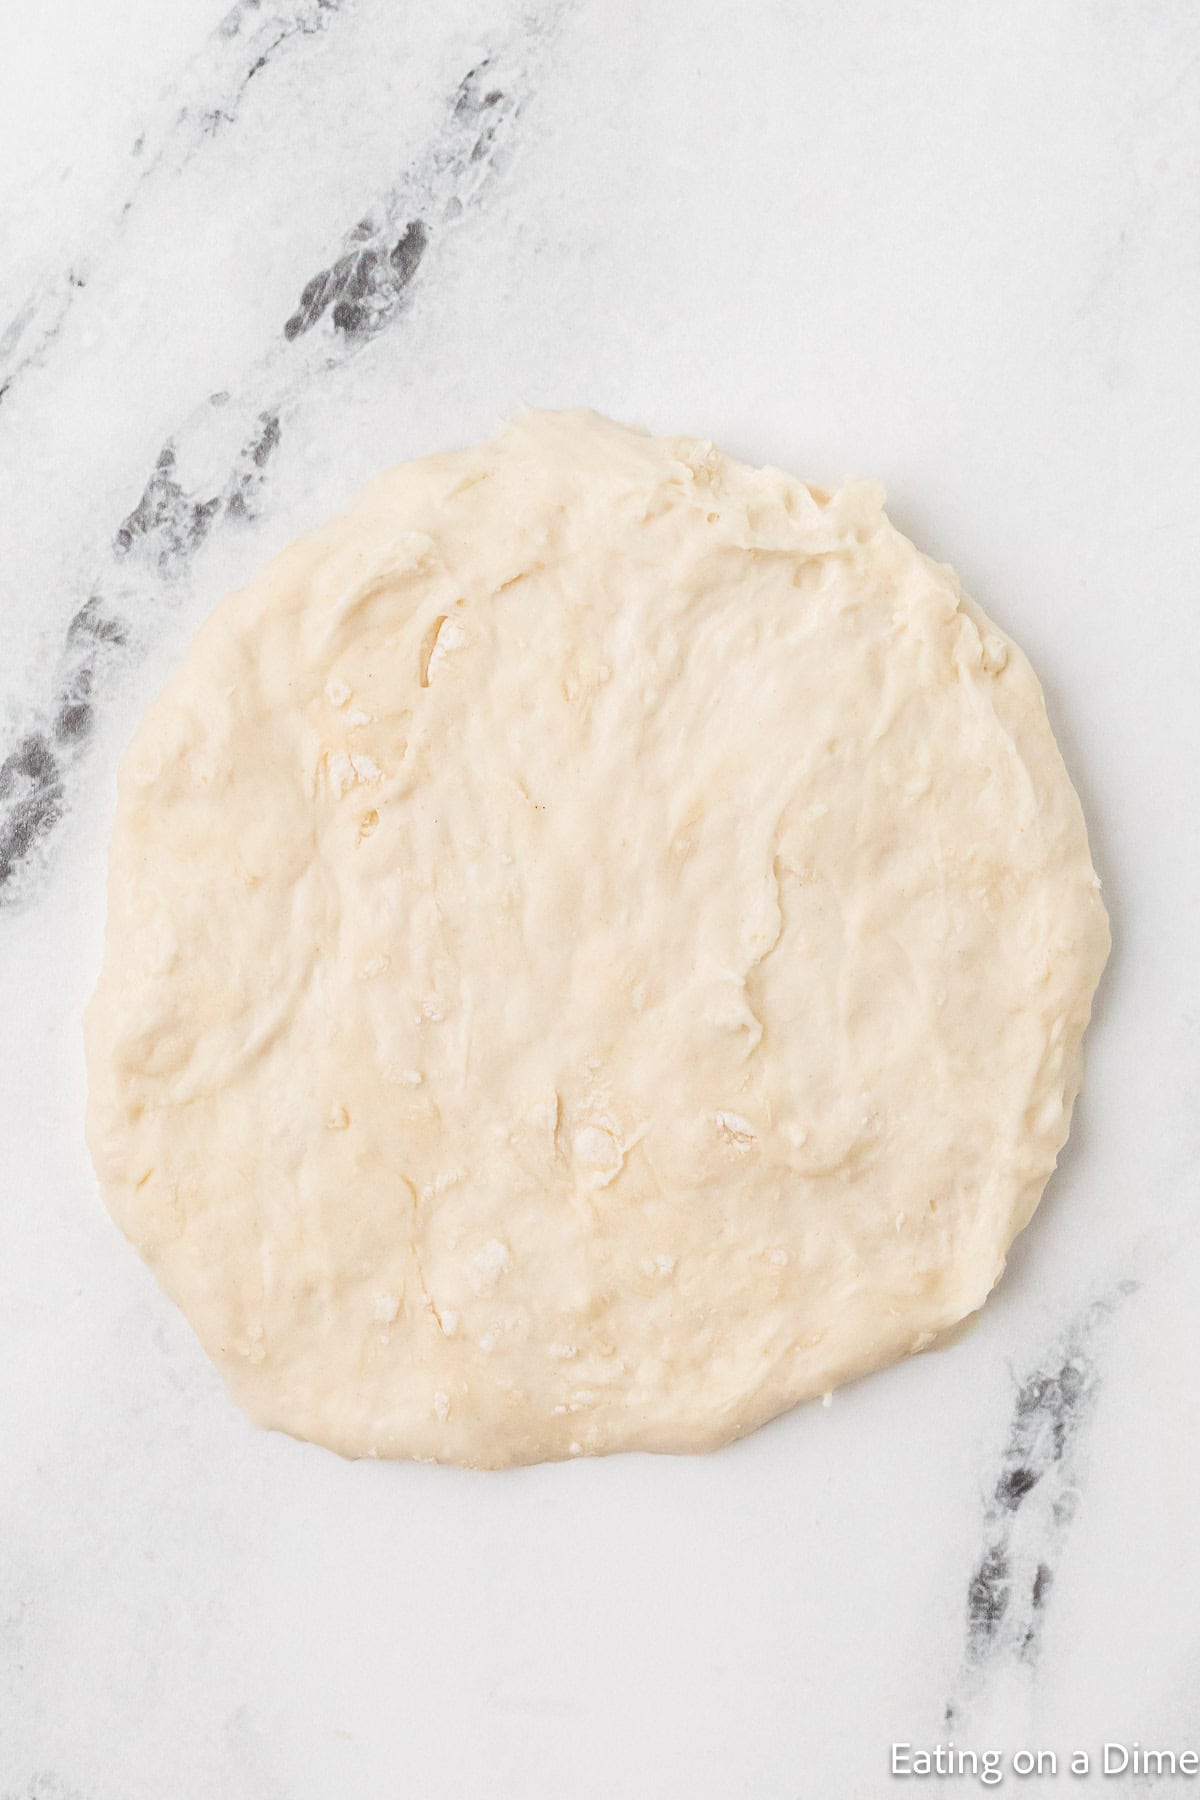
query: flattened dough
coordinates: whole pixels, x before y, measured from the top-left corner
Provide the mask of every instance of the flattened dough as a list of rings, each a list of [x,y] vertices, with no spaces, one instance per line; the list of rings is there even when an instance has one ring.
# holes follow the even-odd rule
[[[687,439],[654,439],[584,412],[524,416],[492,444],[396,468],[217,607],[143,722],[121,768],[103,973],[87,1019],[90,1143],[109,1208],[183,1310],[250,1417],[352,1456],[417,1457],[487,1466],[628,1449],[689,1452],[721,1444],[801,1400],[923,1347],[983,1303],[1054,1167],[1080,1077],[1080,1043],[1109,939],[1082,818],[1026,658],[887,519],[871,484],[825,493]]]

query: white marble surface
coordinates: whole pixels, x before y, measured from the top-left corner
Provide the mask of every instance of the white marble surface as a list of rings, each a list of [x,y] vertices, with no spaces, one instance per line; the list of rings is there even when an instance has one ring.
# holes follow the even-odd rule
[[[1094,1750],[1106,1740],[1200,1749],[1200,1569],[1193,1544],[1200,1461],[1197,845],[1200,324],[1200,14],[1189,0],[915,0],[744,0],[413,0],[185,0],[46,0],[0,18],[0,332],[0,542],[0,1795],[6,1800],[733,1800],[856,1800],[974,1786],[889,1778],[890,1742]],[[97,967],[115,760],[141,708],[219,593],[388,461],[481,436],[518,405],[584,403],[821,478],[882,476],[899,522],[961,575],[1034,658],[1087,812],[1116,930],[1074,1136],[1048,1197],[981,1322],[954,1347],[882,1374],[706,1460],[625,1458],[495,1475],[343,1462],[242,1423],[192,1337],[102,1213],[81,1143],[80,1009]],[[365,218],[367,309],[283,328]],[[1021,1792],[1125,1791],[1124,1780],[1018,1782]]]

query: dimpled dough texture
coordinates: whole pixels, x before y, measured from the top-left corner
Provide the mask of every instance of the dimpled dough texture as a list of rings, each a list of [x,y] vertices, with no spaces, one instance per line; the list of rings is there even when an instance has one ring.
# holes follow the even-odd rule
[[[724,1443],[797,1402],[925,1346],[984,1302],[1055,1165],[1080,1079],[1080,1043],[1109,939],[1083,822],[1027,660],[887,519],[874,485],[825,493],[687,439],[656,439],[581,412],[524,416],[492,444],[395,469],[216,608],[143,723],[121,767],[103,974],[89,1013],[90,1142],[109,1207],[189,1320],[251,1418],[354,1456],[413,1457],[488,1466],[631,1449],[690,1452]]]

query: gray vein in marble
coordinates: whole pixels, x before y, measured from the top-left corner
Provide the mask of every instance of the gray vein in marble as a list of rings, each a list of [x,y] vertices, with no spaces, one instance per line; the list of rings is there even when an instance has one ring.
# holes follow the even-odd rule
[[[29,727],[0,763],[0,896],[30,853],[58,822],[65,805],[64,774],[78,747],[87,737],[93,721],[92,689],[106,657],[126,642],[124,626],[105,613],[97,596],[92,596],[74,614],[55,670],[53,703],[49,720]]]
[[[983,1549],[967,1584],[965,1646],[960,1679],[944,1710],[946,1726],[957,1726],[1001,1668],[1033,1670],[1038,1661],[1046,1612],[1054,1584],[1056,1562],[1062,1552],[1078,1503],[1083,1441],[1099,1388],[1097,1337],[1120,1303],[1140,1286],[1129,1279],[1085,1309],[1018,1384],[1008,1436],[994,1486],[984,1506]]]
[[[265,5],[262,0],[238,0],[210,35],[178,85],[164,97],[167,115],[163,124],[142,130],[131,149],[138,168],[133,185],[107,229],[110,240],[135,209],[148,184],[165,172],[178,172],[216,131],[235,122],[247,88],[289,45],[324,30],[335,15],[347,11],[354,0],[290,0],[285,4]],[[78,292],[86,286],[90,264],[86,256],[36,290],[18,310],[0,336],[0,404],[24,372],[39,363],[57,339]]]
[[[310,36],[323,29],[331,16],[345,9],[349,0],[304,0],[285,8],[264,8],[260,0],[238,0],[213,32],[211,44],[237,43],[243,68],[223,104],[200,108],[195,115],[206,135],[235,122],[241,102],[249,85],[271,61],[281,47],[297,36]],[[194,117],[186,106],[178,117],[180,125]],[[245,48],[253,54],[247,65]]]
[[[260,413],[232,459],[230,470],[217,490],[199,497],[196,490],[187,490],[179,478],[179,452],[174,438],[164,443],[138,503],[120,524],[113,542],[113,555],[121,559],[141,543],[153,543],[155,564],[161,573],[181,572],[191,554],[200,547],[221,515],[245,519],[257,516],[258,498],[265,481],[265,468],[281,441],[281,426],[278,412],[267,410]],[[206,409],[218,413],[230,404],[230,395],[223,391],[210,397]],[[192,420],[192,436],[201,435],[202,421]]]
[[[393,319],[424,258],[434,234],[457,221],[496,172],[507,137],[521,110],[521,96],[503,80],[504,70],[494,54],[484,58],[466,73],[453,96],[448,132],[392,194],[351,228],[332,263],[316,272],[303,287],[296,309],[284,324],[284,336],[291,342],[327,319],[331,336],[351,339],[373,335]]]
[[[506,164],[522,106],[563,14],[561,2],[526,20],[467,71],[447,99],[444,122],[427,151],[353,223],[327,265],[300,284],[297,307],[248,372],[238,392],[222,391],[204,400],[163,444],[136,503],[116,527],[108,556],[76,611],[50,685],[50,700],[35,708],[0,763],[0,909],[26,899],[66,805],[66,780],[87,742],[103,678],[139,647],[128,614],[154,614],[168,584],[186,575],[194,555],[216,530],[257,516],[272,456],[286,431],[286,415],[319,380],[404,315],[437,238],[469,218]],[[259,10],[247,0],[228,18]]]
[[[24,370],[34,365],[58,335],[77,291],[87,285],[87,273],[84,265],[73,265],[65,273],[32,294],[13,316],[0,337],[0,404],[3,400]]]
[[[40,1771],[30,1775],[28,1779],[17,1788],[5,1788],[2,1800],[87,1800],[82,1790],[72,1785],[54,1772]]]

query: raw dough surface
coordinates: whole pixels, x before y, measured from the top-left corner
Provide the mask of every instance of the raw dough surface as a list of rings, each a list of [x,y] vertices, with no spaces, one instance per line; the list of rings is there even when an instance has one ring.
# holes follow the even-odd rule
[[[1080,1078],[1080,1044],[1109,937],[1082,819],[1028,662],[891,524],[871,484],[823,494],[776,470],[744,467],[694,439],[655,439],[578,411],[524,416],[493,444],[396,468],[217,607],[145,719],[121,767],[104,971],[87,1020],[90,1142],[109,1208],[180,1306],[251,1418],[352,1455],[423,1457],[486,1466],[627,1449],[690,1451],[721,1444],[795,1403],[922,1347],[984,1302],[1055,1164]]]

